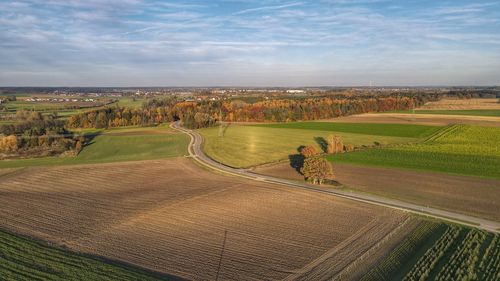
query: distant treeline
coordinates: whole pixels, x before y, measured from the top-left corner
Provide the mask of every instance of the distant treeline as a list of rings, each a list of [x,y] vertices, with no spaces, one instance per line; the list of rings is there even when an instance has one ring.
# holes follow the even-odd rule
[[[275,99],[249,103],[240,100],[222,101],[188,101],[178,102],[173,99],[161,100],[151,100],[140,108],[111,107],[104,109],[94,110],[72,116],[68,119],[68,128],[103,128],[136,125],[145,126],[174,121],[181,120],[186,128],[199,128],[213,126],[217,121],[234,122],[286,122],[302,120],[317,120],[362,113],[398,110],[407,110],[419,106],[428,101],[437,100],[439,95],[429,94],[413,94],[405,96],[385,96],[379,97],[355,96],[339,98],[335,97],[326,97],[295,99]]]

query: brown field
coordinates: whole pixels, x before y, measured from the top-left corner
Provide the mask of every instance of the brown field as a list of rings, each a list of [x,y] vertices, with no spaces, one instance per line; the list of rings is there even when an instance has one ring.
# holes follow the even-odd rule
[[[409,218],[405,213],[389,209],[355,202],[309,191],[266,184],[213,174],[195,165],[188,159],[165,160],[41,168],[29,168],[0,177],[0,227],[68,247],[70,249],[114,259],[185,278],[201,280],[214,280],[219,273],[219,280],[320,279],[329,279],[339,273]]]
[[[500,180],[454,175],[422,171],[414,171],[375,167],[360,166],[345,164],[334,164],[335,179],[340,183],[355,190],[428,206],[462,213],[493,220],[500,221]],[[303,177],[286,163],[271,166],[256,168],[254,172],[290,179],[303,180]]]
[[[433,102],[429,102],[422,106],[416,110],[471,110],[494,109],[500,109],[500,103],[497,101],[500,99],[488,99],[474,98],[472,99],[442,99],[438,101]]]
[[[457,124],[457,123],[474,125],[487,126],[500,127],[500,117],[455,115],[422,114],[392,113],[368,113],[364,114],[354,115],[330,119],[318,120],[320,122],[330,122],[353,123],[383,123],[406,124],[417,124],[426,125],[443,126],[451,124]]]

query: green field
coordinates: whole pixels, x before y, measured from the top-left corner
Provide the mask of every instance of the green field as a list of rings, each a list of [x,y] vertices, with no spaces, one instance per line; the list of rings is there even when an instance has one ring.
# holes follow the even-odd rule
[[[144,98],[135,98],[135,99],[131,97],[122,97],[118,99],[118,106],[123,107],[137,108],[141,107],[144,102],[146,102],[146,99]]]
[[[7,110],[10,111],[25,110],[46,111],[61,109],[65,109],[64,103],[60,103],[40,102],[31,102],[20,100],[16,100],[18,101],[11,101],[5,104]]]
[[[328,156],[328,159],[335,162],[352,163],[356,164],[427,170],[458,174],[495,178],[500,178],[500,128],[472,126],[464,125],[455,125],[423,143],[403,145],[377,149],[368,149],[361,151]]]
[[[499,117],[500,117],[500,110],[490,109],[492,110],[483,109],[485,110],[423,110],[407,111],[409,110],[401,111],[380,112],[381,114],[388,113],[402,113],[413,114],[411,113],[420,114],[425,114],[448,115],[455,115],[476,116]]]
[[[106,261],[73,253],[58,247],[49,246],[39,242],[0,231],[0,279],[3,280],[116,280],[170,280],[166,277],[162,276],[129,266],[121,265],[115,262]]]
[[[50,165],[85,164],[124,161],[145,160],[165,158],[181,156],[187,154],[187,146],[190,138],[184,134],[171,131],[168,127],[154,127],[152,128],[133,128],[108,130],[97,136],[75,157],[50,157],[0,161],[0,168],[12,168],[29,166]]]
[[[417,138],[426,137],[431,135],[438,131],[442,127],[434,126],[417,125],[409,124],[402,125],[400,124],[387,124],[365,123],[346,123],[324,122],[294,122],[292,123],[266,124],[253,125],[256,126],[270,128],[277,128],[296,129],[325,131],[342,133],[349,133],[370,135],[385,136],[400,137]]]
[[[469,228],[434,222],[424,221],[411,233],[390,253],[379,262],[377,266],[371,269],[361,280],[365,281],[378,280],[490,280],[497,280],[500,275],[500,235]]]
[[[447,227],[445,224],[428,221],[421,221],[419,225],[394,249],[385,257],[361,279],[362,281],[381,280],[400,280],[411,270],[413,266],[418,260],[420,256],[424,255],[427,249],[431,248],[445,231]]]
[[[209,156],[218,161],[234,167],[246,167],[288,159],[289,155],[296,154],[299,147],[306,145],[316,145],[319,151],[320,147],[317,143],[317,138],[326,138],[333,133],[343,137],[344,144],[352,144],[356,146],[367,145],[372,145],[376,142],[382,144],[407,143],[417,141],[422,136],[427,136],[442,128],[441,127],[385,124],[367,124],[303,122],[302,123],[274,124],[251,126],[229,126],[225,131],[223,137],[219,137],[219,128],[200,129],[200,133],[205,137],[204,150]]]

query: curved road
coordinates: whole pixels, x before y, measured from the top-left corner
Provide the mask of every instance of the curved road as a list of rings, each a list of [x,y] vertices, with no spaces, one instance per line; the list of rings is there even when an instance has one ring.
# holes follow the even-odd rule
[[[181,127],[177,121],[169,127],[189,135],[191,139],[188,149],[189,155],[196,161],[202,165],[220,172],[245,178],[258,181],[287,186],[291,188],[299,188],[357,201],[396,209],[416,214],[435,218],[461,224],[486,230],[492,232],[500,233],[500,223],[488,220],[457,213],[405,202],[397,200],[346,191],[336,190],[324,188],[317,186],[269,176],[257,174],[245,169],[236,169],[215,161],[206,155],[202,149],[203,137],[196,131],[186,129]]]

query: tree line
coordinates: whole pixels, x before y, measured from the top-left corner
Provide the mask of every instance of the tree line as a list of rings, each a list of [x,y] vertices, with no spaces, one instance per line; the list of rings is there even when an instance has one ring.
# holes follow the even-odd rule
[[[11,158],[22,156],[46,156],[59,154],[63,153],[76,154],[81,150],[85,142],[84,136],[77,136],[66,128],[66,121],[54,119],[52,116],[43,116],[38,112],[20,111],[16,114],[21,118],[21,122],[13,124],[2,125],[0,128],[0,159]]]
[[[437,95],[424,94],[416,95],[406,96],[366,96],[337,98],[339,97],[322,97],[295,99],[272,99],[250,103],[240,100],[206,101],[177,101],[173,98],[162,100],[153,99],[146,103],[140,108],[115,107],[93,110],[71,116],[68,121],[68,128],[104,128],[124,126],[147,126],[174,121],[181,120],[184,126],[192,129],[213,126],[219,121],[228,122],[288,122],[302,120],[317,120],[362,113],[398,110],[408,110],[421,105],[430,100],[438,100]]]

